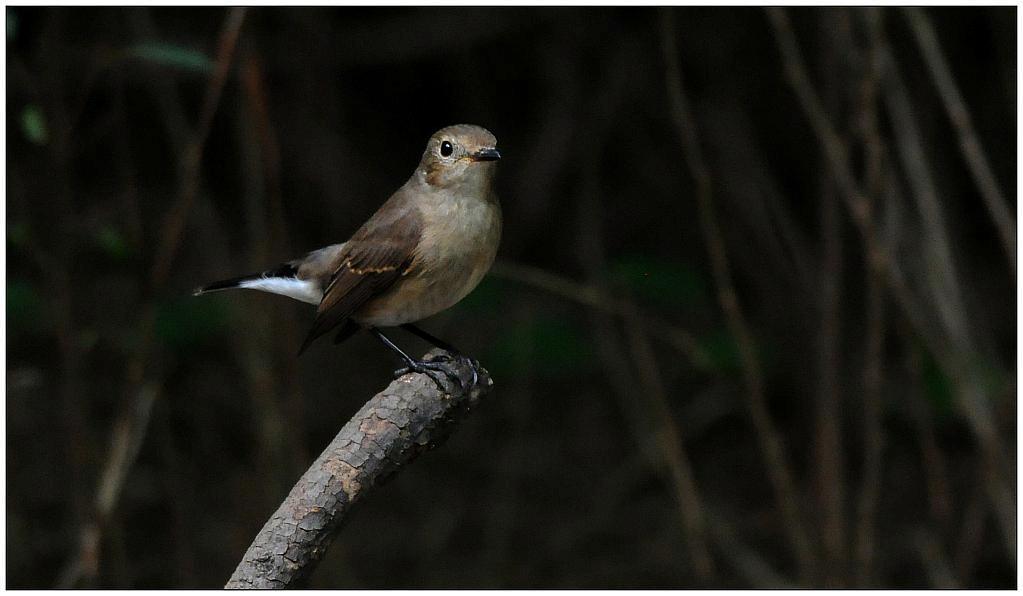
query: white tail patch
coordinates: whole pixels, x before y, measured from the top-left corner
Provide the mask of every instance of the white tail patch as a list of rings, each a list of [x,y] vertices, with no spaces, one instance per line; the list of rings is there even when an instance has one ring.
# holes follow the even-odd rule
[[[238,287],[257,290],[289,297],[304,302],[318,305],[322,298],[322,288],[309,280],[302,280],[294,278],[272,277],[247,280],[240,283]]]

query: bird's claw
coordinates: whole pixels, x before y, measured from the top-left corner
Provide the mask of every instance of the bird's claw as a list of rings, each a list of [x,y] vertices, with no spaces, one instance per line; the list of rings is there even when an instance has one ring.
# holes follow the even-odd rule
[[[412,361],[409,365],[395,371],[393,376],[397,378],[411,372],[421,373],[431,378],[442,393],[447,390],[433,372],[440,372],[456,383],[461,390],[469,389],[478,383],[479,375],[479,362],[466,356],[459,354],[453,356],[447,352],[431,356],[428,360]],[[469,367],[472,372],[472,381],[467,388],[461,378],[447,367],[442,365],[455,361]]]
[[[459,360],[463,361],[470,369],[472,373],[472,380],[470,388],[475,386],[478,382],[479,378],[479,369],[480,365],[478,361],[463,355],[459,355]]]
[[[465,387],[460,378],[456,378],[461,389],[470,389],[478,383],[479,377],[479,361],[459,353],[452,354],[448,353],[444,353],[433,357],[431,360],[438,361],[445,361],[447,362],[454,361],[469,368],[472,373],[472,380],[469,387]]]
[[[397,378],[411,372],[423,374],[430,378],[436,385],[440,391],[445,393],[448,391],[435,373],[440,372],[455,382],[461,387],[461,382],[458,376],[449,371],[446,366],[441,366],[442,362],[428,361],[413,361],[409,365],[395,371],[394,378]]]

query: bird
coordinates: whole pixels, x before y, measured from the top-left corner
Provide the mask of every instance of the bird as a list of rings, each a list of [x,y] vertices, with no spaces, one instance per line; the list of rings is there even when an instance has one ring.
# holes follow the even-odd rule
[[[426,374],[444,391],[436,371],[462,384],[444,365],[454,359],[467,363],[473,372],[472,385],[478,381],[478,362],[413,324],[455,305],[476,287],[494,262],[502,234],[502,212],[494,186],[497,162],[501,157],[494,134],[477,125],[459,124],[440,129],[430,137],[417,167],[407,181],[345,242],[330,245],[264,271],[212,283],[195,289],[193,296],[234,289],[249,289],[281,295],[317,306],[315,319],[297,353],[302,354],[316,339],[336,329],[335,345],[365,329],[399,357],[405,366],[395,371],[395,378],[412,371]],[[448,352],[423,361],[412,358],[379,329],[383,327],[399,327]]]

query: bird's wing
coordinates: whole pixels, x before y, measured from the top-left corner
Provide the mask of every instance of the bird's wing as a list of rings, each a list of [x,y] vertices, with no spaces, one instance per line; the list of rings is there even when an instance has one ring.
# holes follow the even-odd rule
[[[345,243],[334,259],[332,276],[317,310],[317,316],[300,350],[304,351],[310,343],[346,320],[367,301],[385,291],[408,270],[414,258],[421,234],[422,221],[418,211],[399,191]]]

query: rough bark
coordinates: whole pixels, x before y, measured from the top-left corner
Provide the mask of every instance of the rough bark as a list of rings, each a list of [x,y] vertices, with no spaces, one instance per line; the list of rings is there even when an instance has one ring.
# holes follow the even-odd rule
[[[430,378],[421,374],[407,374],[393,381],[386,389],[369,400],[348,422],[299,480],[281,505],[257,535],[225,587],[229,589],[285,588],[308,576],[323,556],[352,507],[381,483],[422,452],[438,446],[468,412],[493,387],[489,374],[481,370],[478,382],[468,392],[442,374],[437,374],[447,390],[443,393]],[[447,366],[468,388],[473,372],[464,363],[452,362]],[[434,349],[427,357],[444,353]]]

